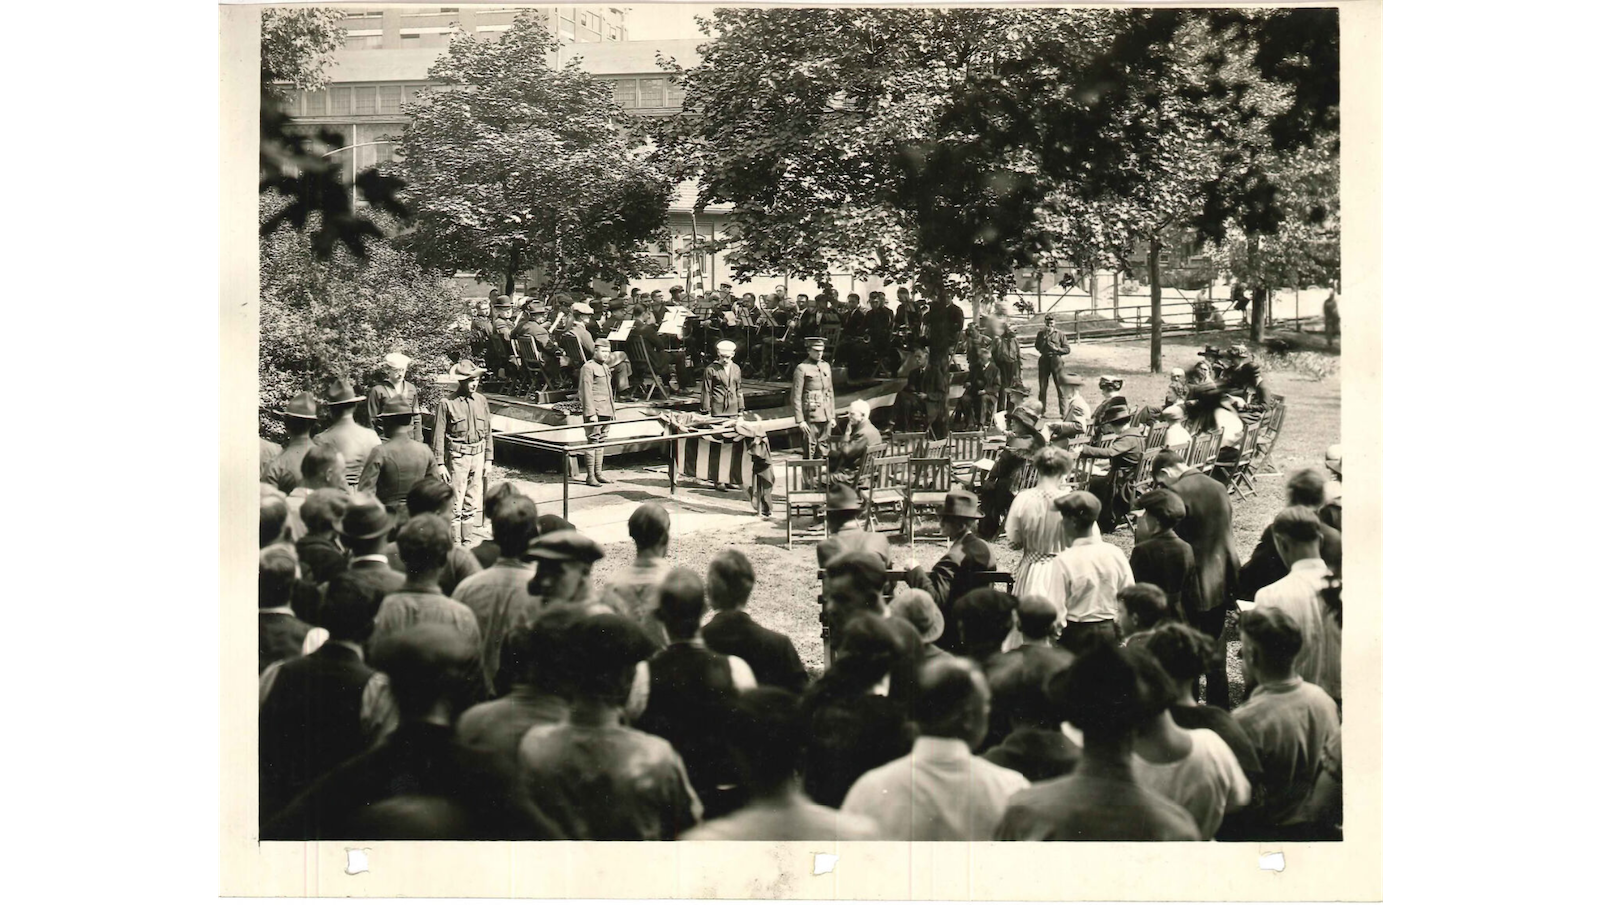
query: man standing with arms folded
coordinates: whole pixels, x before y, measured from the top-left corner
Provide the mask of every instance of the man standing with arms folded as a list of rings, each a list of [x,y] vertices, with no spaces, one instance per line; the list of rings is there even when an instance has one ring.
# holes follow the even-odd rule
[[[397,351],[384,356],[384,379],[370,387],[367,396],[368,424],[375,430],[381,430],[379,423],[386,402],[392,398],[399,398],[405,402],[409,410],[414,412],[409,436],[419,441],[423,435],[421,413],[418,407],[418,388],[404,378],[413,359]]]
[[[1066,374],[1066,357],[1070,352],[1070,347],[1064,336],[1055,326],[1055,316],[1047,314],[1044,319],[1044,325],[1036,337],[1035,347],[1039,353],[1039,388],[1041,405],[1048,411],[1048,394],[1051,383],[1055,386],[1058,398],[1058,410],[1062,419],[1067,418],[1066,401],[1069,395],[1064,382]]]
[[[480,377],[486,372],[468,359],[462,359],[440,378],[440,383],[456,383],[456,391],[440,401],[435,413],[432,443],[433,454],[440,477],[450,483],[455,492],[455,508],[453,532],[461,544],[467,545],[471,532],[470,523],[477,515],[483,500],[487,466],[493,461],[492,433],[487,398],[477,391]]]

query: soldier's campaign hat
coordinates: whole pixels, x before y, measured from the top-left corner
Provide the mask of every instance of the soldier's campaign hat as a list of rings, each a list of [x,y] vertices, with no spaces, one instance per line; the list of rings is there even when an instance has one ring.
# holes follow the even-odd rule
[[[377,417],[381,420],[396,418],[409,418],[419,413],[412,404],[402,397],[394,396],[385,400]]]
[[[815,337],[811,337],[806,340],[806,346],[809,348],[825,348],[826,344],[825,338],[819,336]]]
[[[512,301],[507,295],[497,295],[493,302],[493,307],[499,309],[515,307]]]
[[[1098,519],[1101,511],[1101,502],[1092,494],[1082,490],[1069,493],[1054,500],[1053,506],[1069,521],[1092,521]]]
[[[1132,414],[1128,406],[1121,404],[1112,404],[1105,409],[1102,413],[1102,420],[1105,422],[1115,422],[1129,419]]]
[[[593,540],[576,530],[560,530],[547,535],[541,535],[527,551],[526,555],[529,559],[560,561],[580,561],[592,563],[604,557],[603,549]]]
[[[574,314],[593,314],[593,308],[585,302],[575,302],[571,309]]]
[[[1172,523],[1182,520],[1187,514],[1187,508],[1181,496],[1170,490],[1163,488],[1157,488],[1146,492],[1138,498],[1135,505],[1138,510],[1147,511],[1153,516],[1164,523]]]
[[[586,616],[572,626],[567,637],[578,660],[590,668],[608,672],[620,671],[649,658],[655,651],[655,646],[634,619],[610,612],[604,612]]]
[[[395,351],[388,354],[383,358],[386,365],[402,372],[406,371],[412,362],[412,359],[399,351]]]
[[[945,518],[955,518],[976,519],[980,517],[977,497],[967,490],[957,488],[948,492],[944,500],[941,516]]]
[[[547,307],[543,300],[535,297],[529,297],[523,303],[522,308],[525,312],[532,313],[542,313],[546,311]]]
[[[1062,382],[1069,386],[1082,386],[1084,382],[1082,378],[1075,374],[1067,374],[1062,380]]]
[[[606,309],[612,311],[624,309],[631,303],[629,297],[624,295],[620,295],[606,301]]]
[[[916,629],[924,643],[933,643],[943,634],[945,623],[943,614],[927,592],[915,589],[908,589],[897,594],[890,605],[890,613],[907,621]]]
[[[478,366],[469,358],[462,358],[450,368],[446,375],[448,382],[454,383],[464,381],[487,374],[487,369]]]
[[[384,505],[373,496],[362,495],[352,499],[339,524],[339,530],[342,535],[355,539],[364,539],[376,537],[386,534],[392,526],[392,517]]]
[[[830,487],[827,492],[827,511],[832,512],[859,511],[861,507],[861,501],[857,490],[847,482],[837,482]]]
[[[303,391],[290,399],[283,409],[275,412],[280,418],[296,418],[315,421],[318,417],[318,403],[315,395],[308,391]]]
[[[325,395],[323,399],[324,403],[330,406],[336,406],[352,404],[366,400],[366,394],[357,395],[348,381],[341,378],[333,381],[328,384]]]
[[[570,295],[558,292],[553,295],[551,299],[552,304],[559,305],[572,305],[572,299]]]

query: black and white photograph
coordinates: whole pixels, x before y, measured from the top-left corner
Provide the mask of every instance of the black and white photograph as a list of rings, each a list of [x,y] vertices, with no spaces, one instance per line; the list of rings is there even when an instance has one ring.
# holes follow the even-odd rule
[[[1346,525],[1344,449],[1374,465],[1348,420],[1378,413],[1375,251],[1375,78],[1351,82],[1352,62],[1376,58],[1376,3],[1306,5],[371,5],[223,6],[224,155],[259,161],[255,194],[225,199],[243,227],[222,337],[240,381],[222,389],[257,434],[225,437],[224,481],[247,492],[251,454],[259,475],[257,672],[246,672],[242,557],[223,642],[225,856],[253,859],[238,894],[949,899],[1380,899],[1379,506],[1353,469]],[[476,853],[478,867],[425,872],[415,864]],[[223,533],[242,545],[250,514],[225,512]],[[1226,856],[1244,867],[1231,887],[1205,867]],[[555,843],[663,842],[659,847],[554,849]],[[1364,406],[1346,416],[1345,377]]]

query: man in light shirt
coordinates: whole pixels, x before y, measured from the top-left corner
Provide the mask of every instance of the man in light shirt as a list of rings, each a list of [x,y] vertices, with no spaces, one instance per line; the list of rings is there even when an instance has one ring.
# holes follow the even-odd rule
[[[1065,523],[1069,544],[1049,566],[1056,572],[1051,584],[1054,598],[1061,601],[1063,625],[1058,644],[1075,653],[1081,653],[1095,642],[1097,636],[1114,644],[1117,640],[1117,592],[1135,583],[1127,556],[1118,548],[1104,541],[1095,529],[1101,508],[1100,500],[1086,491],[1076,491],[1059,498],[1055,504]]]
[[[635,544],[636,556],[633,563],[620,571],[606,586],[600,597],[600,602],[614,611],[634,619],[659,649],[668,643],[667,633],[655,616],[661,583],[673,566],[667,555],[670,538],[670,514],[658,503],[645,503],[636,508],[628,519],[628,531]]]
[[[973,756],[971,748],[981,741],[987,730],[990,695],[983,673],[972,661],[947,656],[930,662],[920,670],[915,715],[922,732],[910,754],[863,774],[850,789],[840,810],[845,814],[873,818],[887,840],[934,841],[991,840],[1010,796],[1030,785],[1024,775]]]
[[[1309,507],[1293,506],[1279,512],[1272,524],[1273,541],[1283,562],[1289,563],[1289,574],[1256,593],[1257,608],[1276,608],[1287,614],[1300,627],[1303,645],[1294,661],[1296,671],[1307,682],[1323,686],[1331,675],[1325,677],[1323,626],[1326,613],[1322,596],[1330,571],[1319,554],[1323,526],[1315,511]]]
[[[465,578],[456,586],[451,596],[471,609],[478,622],[482,646],[482,664],[486,686],[492,695],[508,690],[498,674],[506,638],[520,625],[531,623],[539,612],[538,601],[528,592],[528,586],[537,569],[522,558],[537,534],[538,509],[532,500],[518,496],[508,498],[497,506],[491,519],[494,541],[499,546],[501,555],[498,561],[488,569]]]

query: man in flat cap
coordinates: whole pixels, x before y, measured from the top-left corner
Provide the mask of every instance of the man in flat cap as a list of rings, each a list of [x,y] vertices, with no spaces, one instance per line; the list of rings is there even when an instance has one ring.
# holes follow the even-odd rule
[[[805,456],[811,459],[826,458],[829,446],[829,438],[835,415],[835,401],[831,367],[822,357],[826,342],[821,336],[806,338],[807,358],[797,365],[793,377],[791,396],[791,410],[796,423],[805,437]]]
[[[955,488],[946,495],[941,516],[943,530],[951,545],[931,570],[926,570],[919,564],[909,562],[905,565],[907,586],[928,592],[945,617],[945,631],[936,643],[943,649],[958,654],[964,653],[963,647],[955,631],[954,603],[969,591],[981,586],[974,578],[976,573],[994,570],[994,557],[990,546],[975,534],[973,529],[980,516],[978,498],[964,489]]]
[[[1114,533],[1126,513],[1132,509],[1133,484],[1145,446],[1143,429],[1130,426],[1132,414],[1126,404],[1116,403],[1101,411],[1102,424],[1108,430],[1116,433],[1105,446],[1090,444],[1081,446],[1078,451],[1080,457],[1107,459],[1107,474],[1096,476],[1089,481],[1086,489],[1098,497],[1102,509],[1098,520],[1102,534]]]
[[[347,485],[353,489],[358,481],[368,455],[382,442],[376,431],[355,422],[354,417],[356,406],[365,400],[365,396],[356,394],[348,381],[337,378],[329,384],[321,401],[329,411],[331,425],[318,436],[318,443],[332,443],[341,453],[345,460]]]
[[[379,418],[386,401],[391,398],[401,398],[414,413],[410,435],[414,440],[423,437],[421,413],[418,403],[418,387],[405,379],[413,359],[396,350],[386,355],[383,361],[383,378],[368,389],[367,398],[368,425],[381,432]]]
[[[528,594],[539,601],[529,609],[537,613],[553,606],[572,604],[588,604],[591,599],[590,577],[594,563],[605,556],[597,543],[575,529],[563,529],[539,536],[528,549],[526,559],[536,564],[536,571],[528,586]]]
[[[432,450],[414,438],[412,433],[415,416],[413,404],[400,395],[391,395],[373,421],[384,431],[385,441],[370,454],[356,488],[359,492],[373,494],[402,522],[409,514],[405,504],[407,495],[415,484],[429,476],[435,461]]]
[[[1135,581],[1152,584],[1162,589],[1178,619],[1189,622],[1189,614],[1196,603],[1198,590],[1193,549],[1187,542],[1177,535],[1175,529],[1188,513],[1181,497],[1166,488],[1157,487],[1141,495],[1135,503],[1139,513],[1135,528],[1135,545],[1129,558],[1130,567]]]
[[[1064,520],[1069,547],[1058,554],[1050,566],[1054,573],[1052,599],[1063,601],[1065,622],[1057,643],[1076,654],[1082,654],[1100,640],[1117,643],[1117,593],[1135,583],[1126,555],[1118,548],[1103,540],[1094,529],[1101,513],[1100,501],[1087,491],[1076,491],[1058,499],[1054,505]]]
[[[306,390],[294,396],[277,414],[282,420],[290,438],[282,450],[268,465],[261,479],[265,483],[270,483],[286,494],[292,494],[302,482],[301,465],[303,459],[313,446],[312,436],[318,426],[318,407],[316,397]]]
[[[615,408],[610,371],[606,363],[610,354],[609,342],[603,338],[591,345],[591,359],[583,364],[577,374],[577,396],[583,421],[585,425],[587,442],[591,444],[602,443],[606,440],[608,429],[607,423],[615,419]],[[603,475],[604,448],[597,448],[579,455],[580,462],[586,471],[586,485],[596,487],[612,482]]]
[[[462,546],[469,543],[473,523],[478,517],[484,494],[487,468],[492,464],[494,454],[488,398],[477,391],[481,376],[486,372],[468,359],[461,359],[438,382],[454,384],[454,391],[442,398],[435,410],[432,449],[439,476],[450,483],[456,494],[454,529]]]

